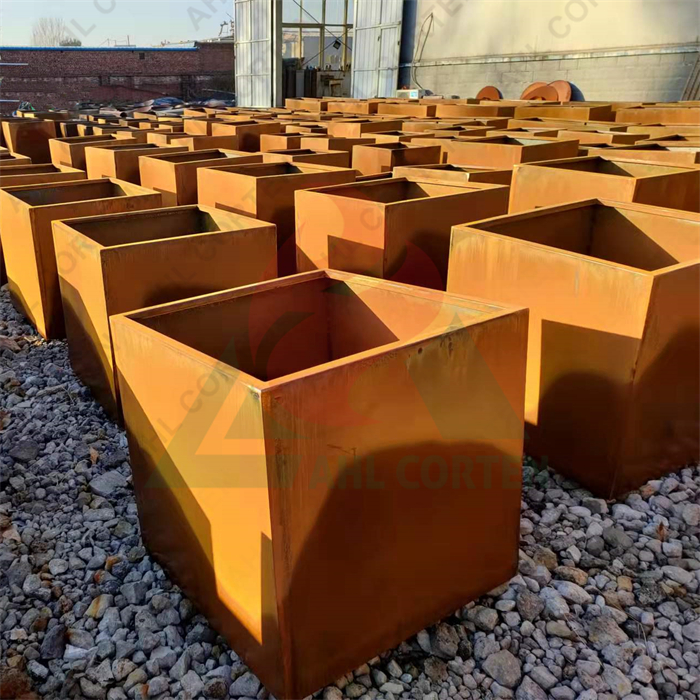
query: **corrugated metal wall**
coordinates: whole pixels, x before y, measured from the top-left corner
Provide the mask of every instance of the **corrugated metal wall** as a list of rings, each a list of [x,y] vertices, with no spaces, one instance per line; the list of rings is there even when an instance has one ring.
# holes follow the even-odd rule
[[[248,107],[274,107],[273,84],[273,19],[272,0],[234,0],[235,14],[236,79],[237,105]]]
[[[394,96],[397,87],[403,4],[403,0],[355,0],[354,34],[352,80],[352,96],[358,98],[385,97]]]

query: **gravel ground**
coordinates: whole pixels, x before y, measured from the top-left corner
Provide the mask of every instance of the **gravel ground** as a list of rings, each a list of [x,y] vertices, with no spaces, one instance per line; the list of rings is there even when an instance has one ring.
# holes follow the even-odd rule
[[[131,484],[125,435],[106,416],[71,372],[64,342],[44,343],[9,304],[6,289],[0,293],[0,579],[0,698],[93,698],[268,698],[267,691],[148,555],[141,542]],[[426,700],[512,698],[519,700],[647,700],[700,697],[700,469],[691,467],[649,484],[620,503],[606,503],[556,476],[525,463],[520,573],[508,583],[318,693],[326,700],[396,698]]]

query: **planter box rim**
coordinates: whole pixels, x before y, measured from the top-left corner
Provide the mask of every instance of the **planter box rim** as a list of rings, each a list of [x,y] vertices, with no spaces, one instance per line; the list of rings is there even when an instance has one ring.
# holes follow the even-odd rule
[[[695,166],[691,165],[686,166],[682,165],[661,164],[648,161],[629,158],[616,157],[614,153],[617,147],[611,145],[609,154],[598,154],[591,156],[577,156],[572,158],[556,159],[515,164],[513,168],[528,167],[561,168],[566,170],[566,164],[580,162],[591,161],[598,158],[600,161],[627,163],[637,165],[652,167],[668,168],[678,171],[691,171],[700,169],[700,165]],[[673,173],[653,173],[646,175],[625,175],[582,170],[572,170],[572,172],[577,172],[595,174],[600,176],[617,178],[622,177],[628,177],[636,179],[640,179]],[[599,148],[599,146],[594,146],[594,148]]]
[[[155,191],[129,182],[120,180],[116,178],[95,178],[93,179],[76,180],[66,182],[31,184],[13,186],[2,188],[2,191],[13,194],[24,191],[85,185],[101,182],[110,182],[119,186],[127,186],[127,188],[137,188],[138,191],[123,194],[112,197],[98,197],[91,199],[86,199],[70,200],[63,202],[55,202],[44,204],[30,204],[18,197],[22,203],[36,209],[57,206],[61,206],[75,202],[81,202],[98,201],[104,199],[120,199],[142,194],[155,194]]]
[[[291,162],[286,162],[264,163],[254,163],[207,168],[207,170],[214,170],[252,177],[259,179],[277,177],[298,177],[309,174],[314,174],[318,172],[332,172],[353,170],[349,168],[319,164],[296,163],[298,162],[289,163]],[[259,175],[255,173],[263,168],[275,167],[273,166],[289,166],[293,168],[298,168],[300,172],[288,172],[270,173]]]
[[[501,304],[469,296],[455,294],[329,269],[320,269],[226,290],[197,296],[110,316],[110,325],[115,326],[124,324],[138,327],[138,333],[158,340],[178,352],[185,353],[205,366],[242,381],[259,395],[272,391],[277,387],[336,370],[344,365],[355,364],[380,355],[389,353],[396,349],[416,346],[428,339],[446,336],[465,327],[475,325],[517,312],[527,312],[526,307]],[[453,329],[448,325],[422,332],[407,340],[398,340],[322,363],[268,380],[261,379],[141,323],[140,321],[174,312],[191,309],[246,296],[252,296],[265,291],[326,279],[341,282],[354,282],[359,285],[375,288],[379,287],[442,304],[446,302],[483,313],[472,318],[461,319],[462,325]]]

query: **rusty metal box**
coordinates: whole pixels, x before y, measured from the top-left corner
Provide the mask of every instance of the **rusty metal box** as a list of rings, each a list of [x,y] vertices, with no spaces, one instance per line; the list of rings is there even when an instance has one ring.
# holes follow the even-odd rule
[[[372,175],[391,171],[398,166],[428,164],[441,162],[441,145],[417,145],[401,143],[388,143],[376,144],[354,146],[352,153],[352,167],[363,175]]]
[[[369,145],[375,143],[374,137],[349,138],[341,137],[333,137],[321,135],[309,134],[301,139],[301,148],[306,148],[318,151],[337,151],[344,150],[352,153],[354,146],[361,145]]]
[[[600,156],[587,156],[562,160],[515,165],[512,182],[509,209],[511,213],[527,210],[536,207],[566,203],[594,197],[695,211],[700,210],[700,168],[663,165],[649,162],[616,159],[614,149],[610,149],[610,155]]]
[[[651,479],[700,458],[700,218],[698,214],[618,202],[592,200],[542,208],[455,227],[452,238],[447,289],[452,293],[479,296],[500,303],[519,302],[530,309],[526,406],[526,451],[576,480],[601,497],[615,498]]]
[[[495,169],[480,167],[449,164],[434,164],[411,166],[396,166],[392,172],[394,177],[404,177],[411,180],[421,182],[439,182],[443,184],[459,185],[470,182],[510,185],[512,177],[512,169]]]
[[[332,137],[353,138],[361,138],[367,135],[375,132],[391,130],[400,130],[403,122],[400,120],[384,120],[354,119],[332,121],[328,123],[328,135]]]
[[[144,155],[139,158],[140,185],[161,192],[163,199],[163,206],[175,206],[197,203],[197,172],[199,168],[249,163],[262,162],[262,156],[238,151],[229,151],[219,149],[161,153],[155,155]]]
[[[85,152],[86,146],[118,145],[118,141],[111,135],[92,135],[90,136],[82,136],[50,139],[49,146],[51,157],[51,162],[55,165],[60,165],[74,168],[86,171]],[[135,140],[127,142],[134,145],[139,143]],[[119,145],[126,145],[122,140]]]
[[[302,698],[505,581],[517,571],[527,311],[334,271],[318,271],[112,317],[111,324],[140,522],[147,547],[277,698]],[[353,635],[344,624],[328,624],[341,618],[352,623]]]
[[[0,187],[7,187],[28,184],[37,184],[68,181],[86,179],[86,173],[81,170],[64,166],[58,166],[51,164],[34,164],[6,165],[4,161],[0,161]]]
[[[243,151],[252,152],[260,152],[260,139],[263,134],[280,133],[284,127],[279,121],[257,122],[253,121],[235,122],[222,121],[224,122],[214,124],[212,128],[212,136],[237,136],[239,140],[238,149]]]
[[[181,145],[160,147],[153,144],[122,144],[117,142],[113,144],[101,144],[97,146],[87,146],[85,150],[86,170],[89,178],[94,179],[109,177],[136,184],[140,184],[139,157],[147,155],[161,155],[186,152],[187,148]]]
[[[126,211],[155,208],[161,206],[161,195],[133,184],[116,180],[101,179],[11,187],[0,190],[0,236],[5,259],[10,293],[14,303],[36,327],[39,333],[47,339],[61,338],[65,335],[58,279],[57,264],[52,235],[52,222],[59,219]]]
[[[330,268],[437,289],[445,290],[451,228],[456,224],[506,213],[508,205],[508,187],[488,184],[464,183],[457,186],[427,182],[412,182],[402,178],[390,178],[305,191],[296,193],[296,222],[297,268],[299,272],[322,268]]]
[[[7,147],[10,151],[30,158],[32,163],[37,164],[51,163],[49,144],[49,140],[57,136],[55,121],[49,120],[25,119],[9,120],[5,119],[2,122],[3,137]]]
[[[271,279],[277,276],[275,226],[252,218],[206,207],[185,206],[54,221],[53,228],[59,278],[71,363],[76,373],[113,417],[120,418],[119,401],[114,372],[112,341],[109,330],[109,316],[153,305]]]
[[[278,271],[281,276],[296,273],[296,261],[294,195],[297,190],[353,182],[356,176],[355,170],[328,166],[286,162],[228,166],[224,167],[200,169],[198,175],[199,203],[251,216],[275,224],[277,228],[278,258]]]
[[[327,151],[323,150],[319,151],[309,148],[292,149],[263,152],[262,161],[266,163],[285,162],[294,162],[325,165],[346,168],[350,168],[351,154],[347,151],[343,150],[333,151]]]

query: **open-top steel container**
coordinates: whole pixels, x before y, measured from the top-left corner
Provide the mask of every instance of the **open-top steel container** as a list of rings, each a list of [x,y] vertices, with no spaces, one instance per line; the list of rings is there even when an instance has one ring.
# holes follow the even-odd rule
[[[39,333],[47,339],[64,338],[64,324],[58,278],[58,271],[52,233],[52,222],[59,219],[126,211],[156,208],[162,204],[160,194],[132,184],[116,180],[102,179],[18,186],[0,189],[0,236],[5,259],[10,293],[14,303],[36,327]],[[61,265],[70,265],[82,251],[75,250],[70,258],[61,261]]]
[[[441,163],[443,164],[434,164],[411,166],[396,166],[392,172],[394,177],[404,177],[411,180],[422,182],[439,182],[446,184],[458,185],[470,182],[510,185],[512,177],[512,169],[497,169]]]
[[[100,144],[96,146],[89,145],[85,148],[86,170],[89,178],[96,179],[105,177],[118,179],[135,184],[140,184],[139,157],[147,155],[154,156],[187,152],[187,148],[179,144],[161,147],[154,144],[142,143],[125,145],[117,141],[113,144]]]
[[[76,373],[113,417],[120,418],[119,400],[114,372],[112,340],[109,328],[109,316],[153,305],[271,279],[277,276],[275,226],[249,217],[206,207],[184,206],[55,221],[53,225],[54,241],[71,363]]]
[[[453,228],[447,289],[452,293],[478,296],[502,303],[518,303],[530,308],[526,405],[526,450],[604,498],[614,498],[660,475],[700,458],[700,215],[667,209],[608,201],[591,200],[541,208]]]
[[[356,175],[354,170],[323,165],[283,162],[228,166],[224,167],[200,169],[198,175],[199,203],[251,216],[277,225],[278,269],[280,276],[296,273],[296,261],[294,195],[297,190],[353,182]]]
[[[147,547],[277,698],[303,698],[510,578],[517,570],[527,310],[333,271],[318,271],[111,317],[111,324],[140,522]],[[353,632],[331,620],[352,621]]]
[[[399,143],[385,143],[379,144],[375,143],[368,145],[359,145],[354,147],[352,153],[352,167],[363,175],[370,175],[391,172],[396,166],[429,164],[441,162],[441,147],[437,145],[421,145],[415,146],[411,144]]]
[[[700,211],[700,168],[693,166],[686,167],[665,165],[649,162],[618,159],[615,148],[610,148],[609,155],[589,156],[553,161],[515,165],[512,182],[509,209],[511,213],[530,209],[540,206],[560,204],[594,197],[695,211]]]
[[[465,183],[455,186],[430,182],[413,182],[403,178],[390,178],[302,191],[296,193],[296,224],[297,268],[300,272],[322,268],[330,268],[444,290],[446,281],[451,227],[456,224],[506,213],[508,205],[508,188],[500,185]]]

